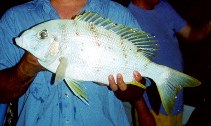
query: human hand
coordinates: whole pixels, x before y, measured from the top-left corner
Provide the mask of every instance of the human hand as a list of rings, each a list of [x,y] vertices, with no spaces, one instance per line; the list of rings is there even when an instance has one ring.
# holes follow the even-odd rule
[[[123,78],[121,74],[118,74],[117,77],[117,81],[116,83],[113,75],[109,75],[108,79],[109,81],[109,87],[114,91],[116,96],[121,100],[124,101],[133,102],[141,99],[143,94],[145,90],[145,89],[142,88],[135,85],[130,84],[126,84],[123,80]],[[145,84],[145,79],[143,78],[142,77],[140,73],[136,71],[134,71],[133,74],[136,81],[142,84]]]
[[[24,74],[28,76],[34,76],[40,71],[46,70],[45,69],[45,68],[41,66],[36,57],[31,54],[32,53],[26,52],[23,56],[22,58],[18,64],[18,70],[20,73],[21,71],[23,75]]]

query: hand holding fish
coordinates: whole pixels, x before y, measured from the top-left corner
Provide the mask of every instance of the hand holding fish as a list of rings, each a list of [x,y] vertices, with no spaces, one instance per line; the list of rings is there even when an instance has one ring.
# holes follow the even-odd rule
[[[121,74],[118,74],[117,77],[117,82],[115,82],[115,80],[113,76],[114,75],[111,75],[108,77],[109,81],[109,87],[114,91],[116,95],[120,100],[125,101],[133,102],[137,101],[141,99],[144,91],[145,91],[145,89],[134,85],[128,84],[125,83]],[[145,80],[138,71],[134,71],[133,74],[134,78],[136,81],[141,83],[142,84],[146,83],[145,82]]]
[[[20,68],[19,66],[19,70],[28,76],[34,76],[40,71],[42,71],[46,69],[42,66],[40,64],[38,61],[38,59],[30,53],[28,52],[26,52],[23,56],[19,64]]]
[[[36,57],[34,57],[31,53],[27,52],[26,52],[21,59],[18,64],[13,67],[2,70],[1,70],[0,74],[0,78],[1,82],[3,85],[0,85],[2,88],[3,86],[2,90],[0,90],[1,93],[0,94],[1,99],[0,102],[4,103],[8,103],[15,99],[19,98],[22,94],[23,95],[28,88],[28,87],[36,76],[39,71],[45,70],[39,63]],[[12,93],[8,93],[8,89],[10,92]],[[9,83],[8,81],[9,79]]]
[[[129,84],[126,84],[123,80],[123,78],[121,74],[118,74],[117,76],[116,83],[113,75],[110,75],[108,79],[109,79],[109,86],[115,93],[115,94],[120,100],[130,102],[132,103],[138,115],[138,121],[140,126],[144,125],[149,126],[155,126],[156,124],[155,120],[153,116],[149,110],[145,101],[143,97],[143,92],[144,94],[145,89],[138,86],[133,85]],[[133,74],[135,80],[141,85],[146,83],[146,81],[141,75],[138,71],[134,71]],[[149,121],[146,121],[147,120]]]

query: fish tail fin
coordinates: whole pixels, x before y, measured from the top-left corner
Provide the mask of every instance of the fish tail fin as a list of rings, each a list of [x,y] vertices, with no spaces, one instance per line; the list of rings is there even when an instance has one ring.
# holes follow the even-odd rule
[[[83,88],[80,84],[82,82],[70,80],[65,79],[66,82],[68,86],[73,92],[76,96],[80,98],[84,103],[89,104],[88,102],[88,98],[86,94],[84,89]]]
[[[200,81],[188,75],[178,71],[165,66],[152,63],[151,66],[151,67],[148,72],[152,75],[153,75],[151,79],[155,82],[164,108],[168,114],[171,114],[174,106],[176,96],[177,96],[179,90],[180,90],[185,87],[194,87],[200,85],[201,83]],[[158,72],[155,72],[156,71]]]

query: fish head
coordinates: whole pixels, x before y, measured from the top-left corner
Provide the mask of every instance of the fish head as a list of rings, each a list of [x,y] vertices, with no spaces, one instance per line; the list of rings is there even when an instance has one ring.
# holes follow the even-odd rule
[[[15,38],[15,41],[18,46],[26,50],[38,58],[38,60],[47,62],[49,60],[55,59],[55,58],[59,52],[59,47],[60,45],[57,33],[52,27],[49,23],[44,23],[31,28],[22,33],[20,37]]]

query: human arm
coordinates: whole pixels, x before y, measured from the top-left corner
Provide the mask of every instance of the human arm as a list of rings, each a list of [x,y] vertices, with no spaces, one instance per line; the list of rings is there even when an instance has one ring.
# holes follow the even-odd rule
[[[199,26],[195,26],[190,24],[191,23],[187,23],[177,34],[181,37],[188,41],[189,42],[198,42],[206,38],[210,35],[211,29],[211,21],[208,22],[203,24]]]
[[[137,112],[138,118],[138,125],[141,126],[156,126],[156,123],[154,117],[148,108],[144,99],[145,98],[142,98],[138,100],[132,103],[132,104],[135,108]]]
[[[3,103],[8,103],[15,99],[19,98],[22,94],[23,95],[29,86],[31,82],[32,82],[36,75],[39,71],[44,70],[44,68],[39,64],[37,60],[33,55],[29,53],[25,53],[19,63],[12,67],[1,70],[0,71],[0,98],[1,96],[0,102]]]
[[[163,18],[168,22],[166,23],[170,23],[169,26],[170,26],[169,28],[173,30],[177,33],[177,35],[181,37],[181,38],[186,40],[186,42],[192,43],[199,42],[205,39],[210,35],[211,29],[211,20],[209,19],[205,21],[199,23],[198,21],[196,25],[196,23],[185,20],[182,16],[178,14],[176,10],[167,2],[165,2],[165,4],[161,0],[161,2],[163,5],[162,11],[163,10],[167,11],[164,13],[164,17]]]
[[[117,78],[117,82],[115,82],[114,78],[111,74],[109,77],[109,85],[110,87],[115,93],[118,98],[124,101],[128,101],[132,103],[132,104],[135,108],[138,114],[138,118],[139,124],[141,126],[155,126],[155,120],[153,116],[149,110],[147,106],[143,97],[143,94],[145,90],[136,86],[132,85],[128,85],[124,83],[123,78],[120,73],[119,75],[118,73]],[[134,76],[135,80],[139,82],[144,83],[145,79],[140,75],[141,74],[135,71],[133,74],[134,74]]]

